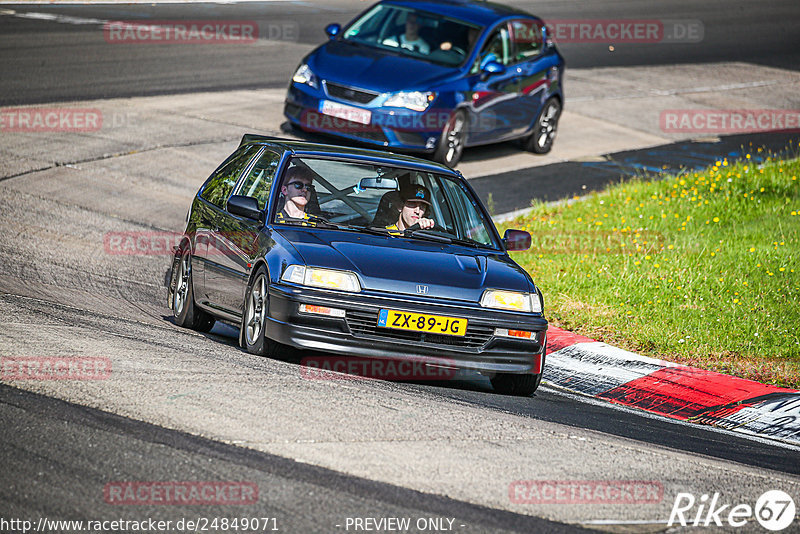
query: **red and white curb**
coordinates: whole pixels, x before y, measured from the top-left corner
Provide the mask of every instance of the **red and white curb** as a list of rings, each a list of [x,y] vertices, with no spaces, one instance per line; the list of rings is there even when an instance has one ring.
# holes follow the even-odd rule
[[[753,381],[646,357],[551,326],[548,331],[548,346],[543,380],[553,385],[596,398],[684,421],[707,425],[800,445],[800,391],[763,384]]]

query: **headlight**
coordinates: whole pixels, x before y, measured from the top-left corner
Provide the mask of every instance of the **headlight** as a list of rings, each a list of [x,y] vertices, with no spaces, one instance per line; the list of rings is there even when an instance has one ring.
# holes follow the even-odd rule
[[[540,299],[538,293],[528,293],[500,290],[490,290],[485,291],[481,299],[480,305],[483,307],[525,312],[542,313],[542,304]]]
[[[417,111],[424,111],[435,98],[436,94],[433,92],[423,92],[416,91],[412,92],[401,92],[390,94],[384,105],[388,107],[401,107]]]
[[[299,265],[290,265],[281,277],[282,281],[314,287],[352,292],[360,292],[361,288],[357,276],[353,272],[303,266]]]
[[[294,82],[302,84],[306,84],[314,88],[318,88],[318,84],[316,75],[313,72],[308,65],[304,63],[299,66],[292,78]]]

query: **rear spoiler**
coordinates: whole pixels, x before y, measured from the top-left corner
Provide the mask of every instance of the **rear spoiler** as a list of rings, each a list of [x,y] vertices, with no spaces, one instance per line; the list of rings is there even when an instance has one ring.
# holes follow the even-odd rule
[[[291,139],[278,137],[261,135],[257,134],[248,134],[243,135],[239,146],[251,143],[268,142],[277,142],[292,141]]]

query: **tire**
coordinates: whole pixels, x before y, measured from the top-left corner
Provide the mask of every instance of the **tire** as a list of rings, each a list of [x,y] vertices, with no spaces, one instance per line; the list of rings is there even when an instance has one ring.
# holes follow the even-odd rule
[[[194,304],[191,262],[191,249],[187,247],[182,253],[175,271],[176,283],[171,302],[176,325],[202,332],[208,332],[213,327],[215,320],[211,315],[200,309]]]
[[[240,343],[249,353],[262,356],[273,357],[280,345],[276,342],[266,337],[266,319],[268,315],[269,304],[268,297],[268,278],[266,268],[262,265],[257,270],[246,290],[243,308],[244,312],[240,329]]]
[[[464,111],[459,110],[450,118],[444,127],[438,144],[433,156],[433,160],[453,168],[460,160],[463,153],[466,136],[466,131],[467,119]]]
[[[526,397],[532,395],[538,388],[542,380],[543,372],[538,374],[511,374],[499,373],[490,379],[493,387],[497,393],[507,395],[524,396]],[[547,351],[543,347],[542,366],[544,370],[545,358],[544,353]]]
[[[505,395],[523,396],[526,397],[532,395],[538,387],[541,381],[541,374],[509,374],[499,373],[490,379],[495,392]]]
[[[524,140],[524,148],[528,151],[539,154],[546,154],[551,150],[557,131],[558,122],[561,112],[561,104],[557,98],[549,98],[545,103],[534,124],[533,132]]]

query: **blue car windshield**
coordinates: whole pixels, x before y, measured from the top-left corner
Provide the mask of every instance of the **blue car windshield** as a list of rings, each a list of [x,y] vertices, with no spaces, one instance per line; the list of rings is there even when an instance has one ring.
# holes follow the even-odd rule
[[[478,201],[462,182],[455,177],[405,168],[323,159],[294,157],[282,176],[274,223],[383,234],[399,238],[428,239],[482,248],[500,249],[492,221],[484,213]]]
[[[435,14],[398,6],[379,4],[353,23],[344,33],[342,38],[347,41],[395,52],[426,61],[449,66],[461,65],[468,57],[482,29],[466,22]]]

